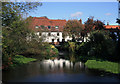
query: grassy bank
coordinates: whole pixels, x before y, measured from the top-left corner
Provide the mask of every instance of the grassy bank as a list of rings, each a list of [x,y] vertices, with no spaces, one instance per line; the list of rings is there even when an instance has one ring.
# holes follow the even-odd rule
[[[88,60],[85,64],[88,68],[93,69],[99,69],[107,71],[112,73],[119,74],[120,72],[119,67],[119,63],[117,63],[106,61],[100,61],[92,60]]]
[[[17,64],[24,64],[28,63],[32,61],[36,61],[38,59],[31,58],[27,58],[21,55],[16,55],[14,59],[13,60],[14,63]]]
[[[13,63],[9,65],[11,66],[7,68],[13,68],[23,64],[26,64],[33,61],[34,61],[38,60],[33,58],[28,58],[21,55],[16,55],[13,60]]]

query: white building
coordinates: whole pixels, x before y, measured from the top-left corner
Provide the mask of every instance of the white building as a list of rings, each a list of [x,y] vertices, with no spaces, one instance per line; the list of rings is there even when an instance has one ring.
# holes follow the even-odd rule
[[[30,25],[30,28],[36,32],[34,33],[40,37],[43,37],[43,42],[47,42],[51,43],[54,42],[56,44],[63,41],[63,40],[68,41],[68,40],[72,40],[73,39],[68,36],[64,38],[63,37],[63,30],[65,25],[67,21],[66,20],[62,20],[58,19],[58,20],[49,19],[46,17],[30,17],[32,22]]]
[[[65,20],[59,20],[61,19],[56,20],[52,19],[48,19],[47,17],[28,17],[31,18],[30,30],[31,29],[36,32],[34,33],[39,36],[41,38],[42,37],[43,38],[43,42],[47,42],[56,44],[60,44],[58,43],[64,41],[66,42],[73,39],[71,38],[73,37],[67,36],[63,37],[63,33],[64,27],[65,26],[67,21]],[[87,41],[88,37],[85,37],[83,40],[85,43]],[[82,20],[81,19],[78,21],[82,23]],[[78,42],[82,42],[82,40],[81,40]]]

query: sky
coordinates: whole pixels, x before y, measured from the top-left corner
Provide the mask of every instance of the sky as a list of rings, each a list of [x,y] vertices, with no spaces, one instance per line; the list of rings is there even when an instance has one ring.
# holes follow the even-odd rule
[[[50,19],[67,19],[65,20],[72,19],[82,19],[83,24],[86,20],[87,22],[88,17],[93,16],[94,16],[94,20],[98,19],[99,20],[100,20],[106,24],[108,21],[110,25],[117,25],[116,20],[117,17],[118,19],[118,2],[115,0],[110,0],[115,2],[49,2],[45,1],[47,2],[42,2],[43,5],[39,7],[37,7],[37,9],[33,11],[29,12],[28,16],[37,17],[46,16]]]
[[[10,1],[11,3],[11,1],[14,2],[41,2],[39,1],[46,2],[117,2],[117,0],[2,0],[2,2]]]

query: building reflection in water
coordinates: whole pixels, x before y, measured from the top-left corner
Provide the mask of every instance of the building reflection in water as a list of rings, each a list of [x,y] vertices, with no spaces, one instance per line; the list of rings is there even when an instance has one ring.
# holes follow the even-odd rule
[[[74,63],[68,60],[61,59],[57,60],[59,59],[52,60],[48,59],[50,60],[44,60],[41,62],[41,66],[46,70],[59,70],[57,69],[61,70],[59,69],[65,69],[63,68],[67,69],[80,68],[84,68],[84,63],[80,62],[78,62]]]

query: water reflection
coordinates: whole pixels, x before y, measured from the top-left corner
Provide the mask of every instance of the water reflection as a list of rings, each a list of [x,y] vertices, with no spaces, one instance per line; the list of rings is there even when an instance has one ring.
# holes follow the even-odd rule
[[[50,60],[43,60],[40,64],[40,66],[44,68],[46,70],[53,69],[51,70],[58,69],[65,69],[63,68],[67,69],[80,68],[84,68],[84,64],[82,62],[78,62],[74,63],[71,61],[62,59],[58,60],[59,59],[52,60],[48,59]]]
[[[116,77],[116,76],[111,75],[111,76],[102,77],[99,75],[103,74],[106,75],[102,72],[96,71],[97,72],[93,71],[95,70],[91,71],[85,67],[84,63],[80,62],[74,62],[67,60],[63,59],[59,59],[58,61],[58,59],[52,60],[48,59],[50,60],[36,61],[38,62],[32,62],[28,64],[22,66],[18,68],[14,68],[16,69],[14,70],[3,72],[3,80],[6,81],[30,81],[28,82],[32,81],[35,82],[35,81],[39,82],[43,81],[47,81],[48,79],[48,82],[53,81],[59,82],[60,80],[61,82],[68,81],[66,82],[75,81],[80,81],[78,82],[83,81],[81,82],[88,81],[95,81],[96,78],[96,81],[102,81],[100,80],[106,81],[106,78],[110,80],[111,81],[119,81]],[[114,76],[115,78],[113,78]]]

